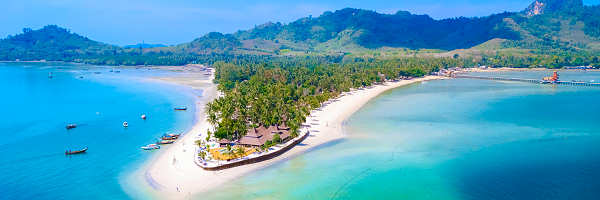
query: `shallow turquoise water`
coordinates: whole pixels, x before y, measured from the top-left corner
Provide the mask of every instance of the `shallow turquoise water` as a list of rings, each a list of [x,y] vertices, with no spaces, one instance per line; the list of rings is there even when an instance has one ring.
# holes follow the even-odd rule
[[[302,155],[251,174],[209,193],[199,195],[198,199],[440,199],[596,199],[600,197],[600,88],[540,85],[511,82],[500,82],[481,80],[455,79],[420,83],[390,91],[371,101],[346,122],[347,138],[320,147]],[[600,72],[587,72],[580,75],[574,73],[567,76],[575,79],[600,80]],[[522,77],[538,77],[540,72],[520,72]]]
[[[136,169],[152,155],[159,152],[142,152],[139,147],[155,141],[164,132],[182,132],[191,127],[194,119],[194,109],[184,112],[174,112],[172,107],[182,105],[194,108],[195,95],[201,95],[201,91],[192,91],[185,88],[144,80],[149,76],[163,76],[172,74],[171,72],[140,69],[120,69],[121,73],[109,73],[110,68],[93,66],[52,63],[0,63],[0,89],[3,93],[0,103],[2,110],[0,117],[0,134],[3,138],[0,142],[0,187],[2,191],[1,199],[126,199],[131,198],[125,191],[128,186],[121,185],[125,176]],[[87,146],[90,150],[84,155],[65,156],[64,152],[68,149],[76,150]],[[67,131],[64,126],[70,123],[77,123],[79,127]],[[122,121],[129,121],[129,128],[122,128]],[[140,119],[140,114],[146,114],[149,118],[144,121]],[[49,72],[53,73],[53,79],[47,78]]]

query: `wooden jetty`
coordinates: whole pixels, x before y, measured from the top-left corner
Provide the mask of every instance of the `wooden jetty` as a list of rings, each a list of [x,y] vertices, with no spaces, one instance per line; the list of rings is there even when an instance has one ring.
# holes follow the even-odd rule
[[[507,81],[511,81],[522,82],[538,84],[549,84],[562,85],[581,86],[600,87],[600,83],[583,82],[567,81],[556,81],[552,82],[548,81],[533,79],[510,78],[504,77],[493,77],[479,76],[465,75],[457,74],[453,74],[452,77],[455,78],[462,78],[477,79],[488,80]]]

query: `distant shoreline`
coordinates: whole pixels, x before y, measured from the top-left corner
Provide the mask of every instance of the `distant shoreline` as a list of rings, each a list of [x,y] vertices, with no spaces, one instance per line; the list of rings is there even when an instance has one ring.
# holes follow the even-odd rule
[[[557,69],[545,68],[516,68],[506,67],[503,67],[499,68],[484,68],[486,69],[478,68],[462,68],[463,70],[459,72],[516,72],[537,71],[551,71],[555,70],[560,71],[600,71],[600,69],[584,69],[586,70],[580,69],[567,69],[561,68]]]
[[[102,66],[120,68],[138,67],[159,68],[169,70],[180,70],[177,68],[186,67],[204,66],[205,65],[199,64],[175,65],[102,65],[82,63],[77,62],[57,61],[45,61],[41,60],[27,61],[4,61],[0,60],[0,63],[57,63],[78,64],[83,65]],[[565,69],[564,67],[558,68],[542,68],[538,67],[534,68],[525,68],[509,67],[487,68],[483,69],[475,67],[466,67],[462,69],[468,72],[495,72],[518,71],[533,71],[556,70],[579,71],[600,71],[600,69]]]

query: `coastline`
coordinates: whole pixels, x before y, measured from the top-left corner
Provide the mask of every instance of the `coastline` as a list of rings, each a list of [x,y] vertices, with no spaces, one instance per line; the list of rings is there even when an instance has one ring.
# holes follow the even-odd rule
[[[204,93],[202,101],[196,102],[196,124],[181,139],[158,154],[136,173],[150,189],[152,195],[159,198],[180,199],[190,197],[195,194],[202,193],[238,178],[253,171],[258,170],[278,162],[289,159],[316,147],[345,137],[342,129],[344,121],[369,101],[387,90],[419,82],[432,80],[445,79],[445,77],[435,76],[426,76],[426,77],[385,83],[365,88],[357,89],[344,93],[339,97],[324,103],[322,107],[312,111],[305,124],[309,125],[310,135],[302,142],[283,154],[272,159],[257,163],[216,171],[207,171],[197,166],[194,161],[195,157],[195,140],[206,137],[206,132],[210,127],[204,115],[204,107],[199,103],[211,101],[217,96],[216,85],[212,84]],[[183,85],[190,85],[193,80],[186,81],[176,78],[160,78],[160,80]]]
[[[566,69],[560,68],[560,69],[540,68],[517,68],[505,67],[501,67],[499,68],[484,68],[486,69],[478,68],[465,68],[464,67],[462,71],[459,72],[517,72],[538,71],[600,71],[600,69],[588,69],[584,70],[580,69]]]

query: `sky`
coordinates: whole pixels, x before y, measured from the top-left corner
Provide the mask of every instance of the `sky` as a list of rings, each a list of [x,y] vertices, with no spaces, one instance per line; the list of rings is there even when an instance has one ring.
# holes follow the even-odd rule
[[[505,11],[520,11],[527,7],[534,0],[370,0],[305,0],[301,1],[271,0],[114,0],[0,0],[0,38],[20,33],[24,27],[38,29],[49,24],[56,24],[91,39],[115,45],[124,45],[142,43],[157,43],[170,45],[188,42],[205,34],[214,31],[226,33],[249,29],[269,21],[288,23],[300,18],[310,16],[316,17],[327,11],[333,11],[348,7],[372,10],[382,13],[394,13],[400,10],[407,11],[416,14],[427,14],[436,19],[464,16],[469,17],[485,16]],[[600,0],[583,0],[588,5],[599,5]]]

